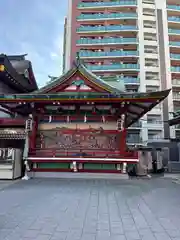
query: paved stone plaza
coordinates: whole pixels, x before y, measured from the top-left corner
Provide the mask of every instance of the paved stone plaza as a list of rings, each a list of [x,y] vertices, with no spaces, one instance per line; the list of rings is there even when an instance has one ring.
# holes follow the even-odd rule
[[[88,180],[78,179],[70,180],[68,179],[60,180],[39,179],[27,181],[20,181],[0,189],[0,240],[93,240],[141,240],[180,240],[180,185],[172,183],[171,179],[131,180],[105,180],[101,179],[97,180],[90,179]]]

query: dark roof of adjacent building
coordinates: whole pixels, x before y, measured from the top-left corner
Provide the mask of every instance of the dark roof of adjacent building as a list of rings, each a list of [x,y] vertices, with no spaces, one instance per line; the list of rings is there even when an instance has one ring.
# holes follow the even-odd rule
[[[25,59],[26,54],[22,55],[16,55],[8,56],[4,54],[0,54],[0,65],[5,67],[3,72],[1,68],[0,75],[1,81],[3,81],[7,84],[11,86],[11,88],[15,88],[17,92],[25,93],[23,92],[30,92],[34,91],[38,89],[36,81],[34,75],[32,67],[31,61]]]
[[[27,59],[25,57],[28,55],[26,54],[22,54],[20,55],[8,55],[8,59],[11,61],[15,60],[20,61]]]
[[[171,126],[175,125],[180,124],[180,115],[178,116],[177,116],[173,118],[168,121],[169,125]]]

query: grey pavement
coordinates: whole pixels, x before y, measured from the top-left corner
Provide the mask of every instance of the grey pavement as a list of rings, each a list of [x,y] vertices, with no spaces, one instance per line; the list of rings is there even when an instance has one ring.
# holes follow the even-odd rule
[[[21,181],[19,179],[17,180],[0,180],[0,191],[6,188],[11,185],[17,183],[15,182]]]
[[[113,179],[109,180],[99,179],[35,179],[27,181],[20,181],[7,187],[0,191],[0,240],[84,240],[180,240],[180,185],[174,183],[169,179],[148,179],[121,180]]]
[[[180,173],[165,173],[163,177],[169,179],[178,179],[176,180],[180,179]]]

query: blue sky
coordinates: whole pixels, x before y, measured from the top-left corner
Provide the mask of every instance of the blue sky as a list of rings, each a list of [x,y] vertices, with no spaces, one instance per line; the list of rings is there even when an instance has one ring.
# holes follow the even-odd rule
[[[27,53],[28,55],[27,59],[31,59],[37,81],[39,86],[43,86],[48,80],[48,75],[59,76],[62,70],[62,60],[63,38],[63,32],[64,18],[67,13],[68,0],[1,0],[0,9],[0,53],[11,54],[22,54]]]

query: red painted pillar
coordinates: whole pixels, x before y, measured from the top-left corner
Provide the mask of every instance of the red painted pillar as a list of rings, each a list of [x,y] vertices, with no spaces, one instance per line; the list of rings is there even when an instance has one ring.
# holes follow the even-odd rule
[[[32,131],[30,135],[30,148],[31,150],[35,149],[36,145],[36,139],[38,127],[38,117],[37,116],[33,116],[33,120]]]
[[[123,155],[125,155],[126,151],[126,139],[127,131],[128,130],[124,129],[120,132],[120,153]]]

